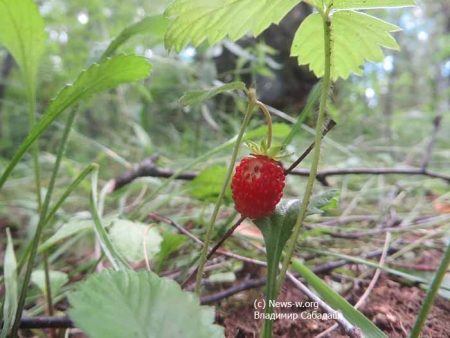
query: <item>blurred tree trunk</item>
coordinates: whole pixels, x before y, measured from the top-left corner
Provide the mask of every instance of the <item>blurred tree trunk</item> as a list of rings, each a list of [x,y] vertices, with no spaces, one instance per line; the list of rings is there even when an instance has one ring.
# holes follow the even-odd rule
[[[256,39],[250,38],[243,38],[237,42],[238,46],[244,49],[251,46],[255,46],[258,41],[262,41],[272,48],[276,50],[277,54],[268,56],[283,67],[279,69],[271,69],[274,74],[273,78],[259,76],[255,79],[250,75],[242,75],[242,81],[249,85],[256,81],[259,99],[265,103],[273,106],[281,110],[291,111],[293,113],[297,113],[306,104],[308,95],[314,84],[318,81],[314,74],[308,70],[308,66],[299,66],[296,58],[290,57],[290,50],[294,36],[299,26],[308,15],[312,13],[312,8],[303,2],[294,7],[280,23],[279,25],[272,25]],[[225,73],[232,74],[236,67],[237,56],[225,47],[222,53],[215,61],[217,68],[219,74]],[[229,76],[223,79],[227,82],[234,80]]]
[[[394,86],[398,73],[398,68],[394,57],[392,62],[393,70],[389,73],[387,81],[388,81],[384,107],[385,129],[385,137],[389,143],[392,139],[392,130],[393,112],[394,90]]]

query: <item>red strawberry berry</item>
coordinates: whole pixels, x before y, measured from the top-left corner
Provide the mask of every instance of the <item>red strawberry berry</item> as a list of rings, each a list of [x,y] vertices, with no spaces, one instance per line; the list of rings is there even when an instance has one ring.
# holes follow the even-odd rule
[[[274,160],[262,155],[255,155],[257,156],[244,158],[236,168],[235,174],[232,180],[231,187],[235,204],[235,210],[239,212],[243,216],[252,219],[258,219],[270,215],[274,210],[283,195],[283,189],[285,185],[285,177],[283,169]]]

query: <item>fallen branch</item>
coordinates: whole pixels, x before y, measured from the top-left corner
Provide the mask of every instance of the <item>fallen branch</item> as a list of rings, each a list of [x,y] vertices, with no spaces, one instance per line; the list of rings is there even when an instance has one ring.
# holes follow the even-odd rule
[[[210,304],[218,301],[222,299],[227,298],[233,295],[246,290],[251,289],[257,288],[265,286],[267,282],[267,278],[260,278],[262,279],[251,280],[247,280],[226,290],[210,295],[205,296],[201,297],[201,304],[204,305]],[[346,260],[340,260],[336,261],[329,261],[310,270],[316,274],[322,274],[343,266],[349,262]],[[366,259],[374,258],[380,256],[384,251],[380,249],[360,256]],[[388,250],[388,253],[393,253],[397,251],[392,245]],[[293,276],[297,278],[300,276],[298,273],[294,273]]]
[[[353,169],[334,169],[318,171],[316,178],[320,183],[325,186],[329,186],[329,184],[326,179],[326,178],[330,176],[349,175],[417,175],[424,176],[441,179],[445,181],[450,185],[450,175],[447,175],[420,169],[418,168],[355,168]],[[291,175],[304,176],[308,176],[310,171],[306,170],[296,169],[291,172]]]
[[[327,178],[331,176],[358,175],[416,175],[429,177],[443,180],[450,184],[450,175],[442,174],[418,168],[355,168],[351,169],[333,169],[318,171],[316,178],[323,186],[330,186]],[[151,162],[151,158],[156,158],[158,155],[151,155],[153,156],[142,161],[136,168],[131,169],[112,181],[111,192],[117,190],[130,183],[135,179],[141,177],[149,177],[168,178],[175,174],[175,171],[156,167],[155,163]],[[200,174],[197,172],[188,171],[181,174],[176,179],[187,180],[193,180]],[[308,177],[309,174],[309,170],[299,169],[294,169],[289,172],[290,175]]]
[[[20,329],[29,329],[50,328],[70,328],[75,327],[74,323],[70,318],[66,316],[62,317],[58,316],[53,316],[49,317],[22,317],[20,321]]]

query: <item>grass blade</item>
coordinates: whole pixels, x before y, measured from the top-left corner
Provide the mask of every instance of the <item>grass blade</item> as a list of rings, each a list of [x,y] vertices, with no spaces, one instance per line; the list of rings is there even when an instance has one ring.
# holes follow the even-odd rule
[[[434,300],[440,288],[442,281],[446,274],[450,261],[450,241],[447,245],[446,251],[433,280],[431,286],[428,291],[415,323],[410,337],[413,338],[420,337],[421,333],[421,329],[426,320]]]
[[[4,270],[5,296],[5,300],[3,308],[3,327],[0,333],[0,338],[7,338],[9,329],[13,326],[14,321],[18,303],[18,292],[17,269],[17,265],[16,258],[14,253],[12,237],[9,228],[6,229],[7,237],[7,244],[4,261]]]
[[[95,226],[95,231],[101,244],[103,251],[110,261],[114,269],[118,271],[123,270],[127,270],[131,269],[127,262],[124,259],[118,252],[112,243],[105,229],[102,224],[99,212],[98,213],[97,202],[98,198],[97,194],[98,180],[98,169],[96,168],[92,174],[91,184],[92,186],[90,202],[91,211]]]
[[[336,310],[341,310],[346,319],[355,326],[359,327],[364,334],[365,337],[378,338],[376,337],[384,338],[388,337],[379,329],[366,317],[327,285],[308,268],[296,259],[293,259],[292,265],[292,269],[297,272],[300,273],[307,283],[322,297],[324,301]]]

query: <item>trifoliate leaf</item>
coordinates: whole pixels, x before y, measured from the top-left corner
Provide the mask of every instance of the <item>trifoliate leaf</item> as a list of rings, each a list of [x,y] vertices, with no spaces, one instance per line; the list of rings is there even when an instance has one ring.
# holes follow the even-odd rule
[[[185,94],[181,97],[180,102],[183,105],[190,105],[198,103],[206,100],[220,93],[231,90],[237,90],[239,89],[244,90],[246,87],[245,83],[238,81],[232,82],[219,87],[207,90],[198,90],[190,91]]]
[[[78,286],[78,290],[68,298],[72,307],[69,314],[79,328],[92,338],[121,338],[125,337],[144,338],[215,338],[224,337],[223,328],[214,324],[214,309],[199,305],[199,300],[192,292],[183,292],[177,283],[167,278],[161,278],[151,272],[119,271],[106,270],[101,273],[92,275],[84,282]],[[92,311],[93,307],[99,310],[93,315]]]
[[[300,0],[176,0],[169,6],[164,14],[169,17],[173,17],[174,21],[169,26],[165,38],[165,45],[167,49],[175,49],[176,52],[180,52],[188,43],[197,46],[206,39],[211,46],[227,36],[234,42],[249,32],[256,36],[266,29],[270,24],[279,22]]]
[[[335,10],[350,9],[372,9],[376,8],[405,7],[415,6],[416,4],[414,0],[333,0],[331,9]]]
[[[360,67],[368,60],[374,62],[383,62],[384,56],[380,46],[398,50],[399,46],[395,40],[389,33],[401,30],[396,26],[366,14],[353,11],[339,11],[334,13],[331,19],[331,78],[336,81],[339,77],[346,79],[352,71],[359,76],[364,72]],[[315,13],[305,19],[296,33],[291,49],[291,56],[298,56],[299,65],[309,64],[309,68],[319,77],[323,76],[325,67],[324,62],[324,36],[323,21],[320,14]]]

